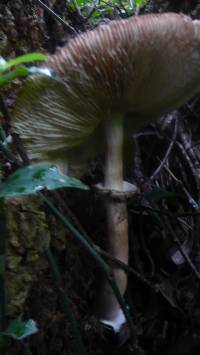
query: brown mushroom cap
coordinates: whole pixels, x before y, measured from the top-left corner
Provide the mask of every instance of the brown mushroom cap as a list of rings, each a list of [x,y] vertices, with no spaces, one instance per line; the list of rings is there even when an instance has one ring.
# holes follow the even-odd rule
[[[87,148],[87,139],[94,134],[104,121],[121,113],[125,119],[129,132],[140,128],[169,111],[179,106],[200,90],[200,26],[198,21],[193,21],[187,16],[170,13],[158,15],[149,15],[138,17],[133,17],[126,20],[114,21],[107,25],[102,25],[93,31],[89,31],[74,38],[54,55],[50,56],[44,66],[56,70],[60,79],[56,80],[41,76],[28,79],[17,100],[14,115],[13,128],[23,139],[30,158],[36,161],[47,160],[67,159],[70,155],[74,148],[83,144]]]

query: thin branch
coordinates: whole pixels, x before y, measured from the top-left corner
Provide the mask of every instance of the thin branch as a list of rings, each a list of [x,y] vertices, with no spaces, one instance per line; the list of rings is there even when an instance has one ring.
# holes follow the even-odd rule
[[[181,124],[180,127],[179,133],[181,141],[181,146],[179,146],[182,150],[182,152],[187,159],[188,163],[189,163],[194,177],[196,182],[196,185],[198,193],[198,202],[200,205],[200,182],[199,163],[198,158],[197,158],[193,149],[192,148],[191,143],[191,139],[189,135],[185,129],[183,124]]]
[[[164,166],[174,146],[176,140],[178,128],[178,119],[179,118],[175,117],[175,125],[173,135],[170,143],[165,155],[160,164],[154,172],[149,179],[149,182],[153,181],[158,174],[159,174],[161,170]],[[176,115],[177,117],[177,114]]]
[[[48,14],[59,22],[69,31],[74,34],[77,34],[77,31],[65,21],[56,13],[44,3],[40,0],[35,0],[41,8],[43,8],[47,13],[48,11]]]
[[[194,165],[197,161],[197,159],[196,157],[193,149],[191,143],[191,138],[186,130],[184,125],[182,121],[180,121],[179,129],[179,133],[180,139],[184,147],[186,152],[187,152],[190,157],[190,158],[194,163]]]
[[[158,291],[157,288],[157,286],[152,283],[134,269],[123,262],[115,258],[105,251],[98,246],[95,246],[96,250],[104,257],[110,262],[121,268],[128,274],[128,273],[132,274],[139,280],[156,292]]]
[[[200,180],[199,169],[197,169],[194,165],[190,155],[189,156],[188,151],[186,151],[182,143],[176,142],[176,144],[179,148],[181,152],[189,166],[191,170],[193,176],[196,183],[196,187],[198,192],[198,205],[200,205]]]
[[[165,224],[169,232],[172,236],[174,241],[177,245],[180,252],[188,265],[193,273],[200,282],[200,274],[196,267],[189,256],[185,251],[181,244],[181,243],[177,235],[174,231],[170,223],[167,223],[169,222],[165,220]]]
[[[188,199],[188,203],[197,211],[199,211],[199,206],[198,204],[191,195],[184,185],[182,181],[175,176],[169,168],[165,165],[164,168],[169,174],[176,183],[180,186],[187,197]]]

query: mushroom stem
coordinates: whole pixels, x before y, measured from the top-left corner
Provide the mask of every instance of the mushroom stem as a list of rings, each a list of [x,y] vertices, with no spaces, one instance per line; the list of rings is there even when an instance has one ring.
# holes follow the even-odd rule
[[[108,245],[107,247],[110,254],[117,259],[127,264],[128,262],[128,221],[127,214],[126,199],[118,199],[112,195],[112,191],[117,192],[123,192],[123,117],[114,118],[108,121],[105,128],[106,132],[106,160],[105,167],[104,188],[110,191],[109,195],[106,199],[106,206],[108,230]],[[113,292],[108,283],[104,281],[100,294],[101,300],[100,299],[101,309],[101,322],[109,325],[113,328],[115,332],[118,332],[125,321],[125,317]],[[124,295],[127,285],[127,276],[123,269],[114,266],[112,270],[117,285],[122,296]]]
[[[123,185],[123,116],[119,115],[116,119],[116,116],[115,116],[107,121],[105,125],[106,150],[106,156],[104,176],[104,187],[107,189],[122,191]]]

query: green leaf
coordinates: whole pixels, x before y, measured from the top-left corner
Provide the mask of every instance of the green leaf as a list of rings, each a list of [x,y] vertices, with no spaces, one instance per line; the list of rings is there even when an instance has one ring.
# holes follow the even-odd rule
[[[26,63],[29,63],[35,61],[42,61],[46,60],[47,57],[43,54],[39,53],[29,53],[31,54],[26,54],[21,56],[15,57],[17,58],[12,59],[7,62],[0,62],[0,71],[2,72],[7,70],[13,67],[14,66]]]
[[[33,194],[44,189],[52,190],[65,187],[83,189],[87,190],[89,188],[84,184],[78,180],[64,175],[59,171],[57,167],[51,164],[36,164],[24,168],[20,168],[10,175],[6,181],[0,185],[0,197],[14,197]]]
[[[9,82],[19,77],[24,77],[28,75],[29,73],[28,69],[26,67],[22,66],[15,69],[15,70],[3,75],[0,75],[0,87],[4,86],[5,85]]]
[[[24,322],[19,318],[12,322],[3,334],[4,335],[9,336],[13,338],[18,340],[22,340],[25,338],[38,332],[38,328],[36,323],[34,320],[30,319],[29,320]]]
[[[137,7],[145,5],[147,2],[147,0],[135,0],[134,6],[135,5]]]
[[[88,4],[89,3],[91,2],[87,0],[77,0],[77,5],[79,6],[83,6]],[[72,3],[73,5],[73,2]]]
[[[93,12],[92,17],[97,18],[99,18],[101,15],[100,11],[97,9]]]
[[[21,67],[18,67],[14,70],[3,75],[0,75],[0,87],[1,87],[5,85],[9,82],[19,77],[25,77],[29,75],[41,75],[48,76],[54,79],[58,79],[58,75],[53,70],[46,68],[32,67],[28,68],[24,66],[19,66]]]

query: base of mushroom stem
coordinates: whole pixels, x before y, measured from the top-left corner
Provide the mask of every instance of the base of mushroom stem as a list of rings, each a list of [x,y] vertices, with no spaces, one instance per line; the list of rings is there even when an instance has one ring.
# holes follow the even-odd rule
[[[110,320],[102,319],[100,319],[100,322],[104,324],[113,328],[113,330],[115,333],[119,332],[120,329],[123,324],[126,323],[126,319],[124,315],[124,314],[120,308],[116,316],[116,317]]]
[[[127,325],[125,316],[121,309],[119,309],[119,311],[117,315],[114,319],[111,320],[101,319],[99,321],[105,328],[106,333],[107,337],[111,339],[114,342],[117,347],[121,346],[129,339],[130,335],[129,329]]]

